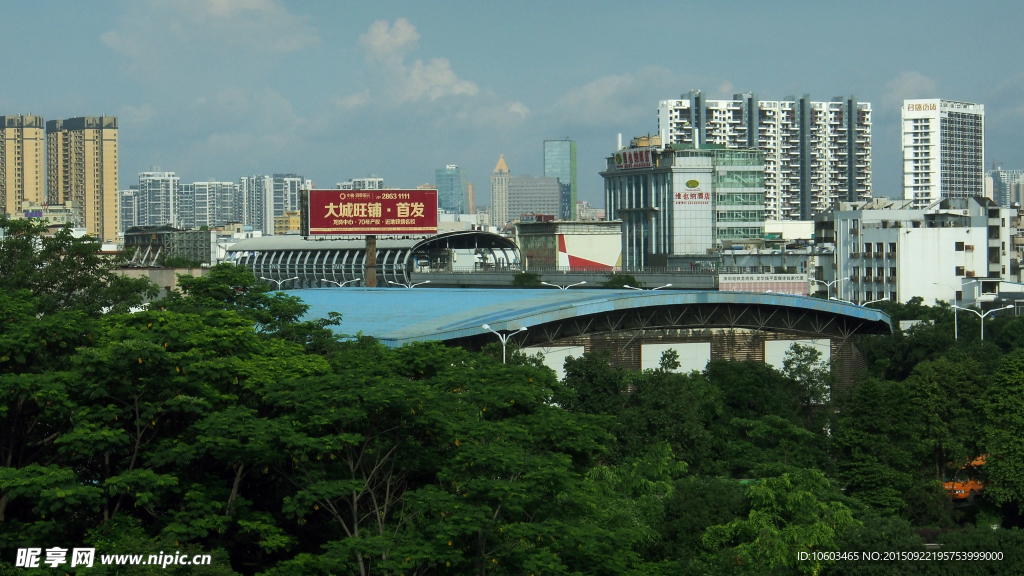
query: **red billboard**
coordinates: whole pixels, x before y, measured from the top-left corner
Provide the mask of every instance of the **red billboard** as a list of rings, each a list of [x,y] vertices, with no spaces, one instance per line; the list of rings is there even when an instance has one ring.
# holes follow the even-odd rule
[[[358,234],[435,234],[437,230],[437,190],[416,189],[412,190],[309,190],[309,235]]]

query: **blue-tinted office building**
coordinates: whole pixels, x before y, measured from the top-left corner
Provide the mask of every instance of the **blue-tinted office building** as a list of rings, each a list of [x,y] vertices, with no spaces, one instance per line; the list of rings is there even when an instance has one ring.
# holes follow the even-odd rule
[[[566,140],[544,140],[544,177],[551,178],[558,178],[561,184],[560,207],[559,218],[565,220],[575,220],[577,216],[576,212],[577,188],[576,141]]]
[[[437,188],[439,208],[447,212],[457,214],[467,213],[468,205],[468,181],[464,170],[455,165],[448,165],[444,168],[435,170],[435,184]]]

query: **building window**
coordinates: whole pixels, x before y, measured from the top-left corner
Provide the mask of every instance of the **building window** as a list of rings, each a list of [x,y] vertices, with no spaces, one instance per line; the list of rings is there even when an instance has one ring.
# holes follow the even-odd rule
[[[956,291],[955,298],[958,301],[962,301],[963,299],[963,292],[961,291]]]
[[[961,252],[965,250],[965,243],[963,242],[955,242],[955,251]]]
[[[962,266],[959,266],[955,267],[955,275],[958,276],[964,276],[965,274],[965,268]]]
[[[890,300],[894,301],[894,302],[898,301],[896,292],[890,292]]]
[[[889,252],[893,254],[896,254],[897,250],[897,244],[895,243],[889,243]]]

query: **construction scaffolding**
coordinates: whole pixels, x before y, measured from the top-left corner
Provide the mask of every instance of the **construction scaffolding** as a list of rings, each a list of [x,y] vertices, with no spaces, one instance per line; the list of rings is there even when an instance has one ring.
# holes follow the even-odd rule
[[[124,250],[133,252],[130,264],[140,266],[154,266],[167,259],[178,258],[212,265],[214,258],[214,248],[216,244],[216,232],[204,230],[180,230],[165,224],[165,226],[144,226],[131,228],[124,233]]]

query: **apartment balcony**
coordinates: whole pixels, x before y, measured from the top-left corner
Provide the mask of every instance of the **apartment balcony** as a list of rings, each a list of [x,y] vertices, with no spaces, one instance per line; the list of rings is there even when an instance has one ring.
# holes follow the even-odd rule
[[[885,258],[894,259],[896,258],[896,252],[886,252],[885,254]]]
[[[896,276],[887,276],[885,281],[891,284],[896,284],[897,280]]]

